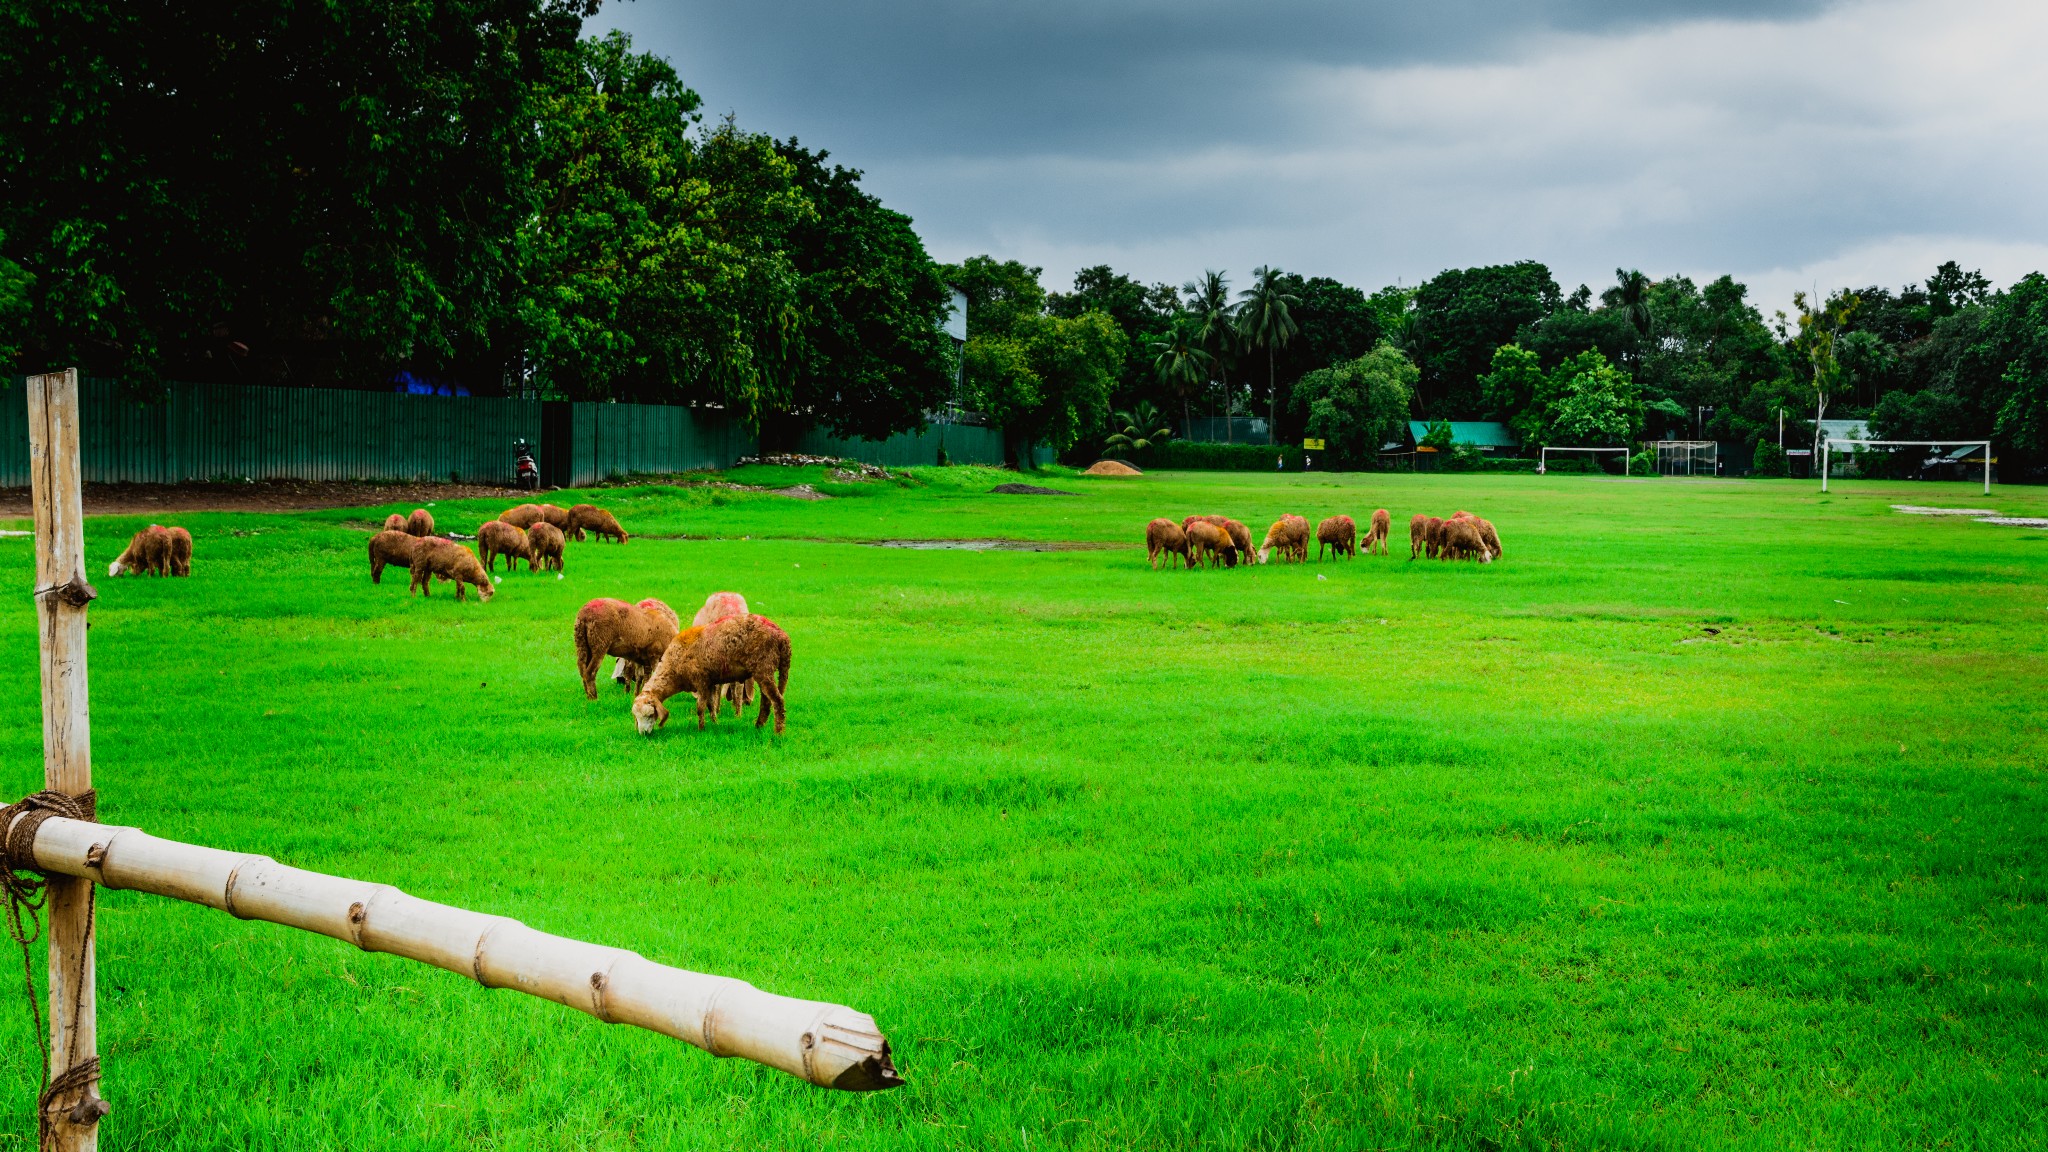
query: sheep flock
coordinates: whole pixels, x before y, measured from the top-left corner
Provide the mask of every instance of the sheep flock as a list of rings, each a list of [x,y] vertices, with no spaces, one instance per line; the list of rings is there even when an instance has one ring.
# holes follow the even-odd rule
[[[1327,517],[1311,528],[1307,518],[1292,513],[1282,515],[1268,529],[1256,549],[1244,523],[1221,515],[1190,515],[1177,522],[1163,517],[1150,520],[1144,533],[1150,567],[1197,569],[1273,563],[1307,563],[1310,544],[1315,543],[1316,559],[1355,559],[1362,551],[1367,555],[1388,555],[1392,516],[1386,508],[1373,511],[1362,534],[1354,518],[1344,513]],[[1503,555],[1499,534],[1491,522],[1462,509],[1446,519],[1418,512],[1411,520],[1411,559],[1494,561]]]

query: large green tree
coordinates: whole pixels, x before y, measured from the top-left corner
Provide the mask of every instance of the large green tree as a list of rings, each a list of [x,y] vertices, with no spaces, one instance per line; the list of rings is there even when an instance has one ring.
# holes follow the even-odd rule
[[[1123,372],[1131,345],[1121,326],[1103,311],[1089,311],[1070,317],[1052,315],[1046,311],[1047,296],[1038,279],[1041,269],[980,255],[944,270],[946,279],[964,292],[969,300],[969,337],[963,354],[966,402],[1003,429],[1006,458],[1015,465],[1031,468],[1034,443],[1062,452],[1106,426],[1112,392]]]
[[[1513,264],[1444,271],[1416,291],[1408,347],[1422,374],[1418,391],[1424,416],[1461,419],[1477,414],[1483,408],[1478,379],[1488,371],[1496,348],[1515,341],[1520,330],[1555,311],[1561,302],[1559,289],[1546,266],[1531,260]]]
[[[1326,440],[1328,453],[1339,466],[1357,468],[1375,464],[1382,445],[1403,440],[1418,371],[1401,351],[1385,342],[1362,357],[1304,374],[1294,387],[1291,400],[1298,409],[1306,435]]]

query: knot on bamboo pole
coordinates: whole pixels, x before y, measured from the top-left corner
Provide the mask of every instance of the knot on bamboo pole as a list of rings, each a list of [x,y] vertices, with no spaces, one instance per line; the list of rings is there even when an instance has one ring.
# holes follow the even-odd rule
[[[101,1080],[100,1057],[94,1056],[70,1066],[47,1084],[38,1097],[39,1147],[51,1148],[56,1119],[60,1116],[74,1126],[91,1128],[111,1111],[111,1105],[96,1093],[96,1086]],[[67,1108],[61,1103],[65,1096],[78,1095],[77,1101]]]
[[[80,576],[75,576],[62,584],[43,587],[35,590],[34,599],[45,600],[53,598],[73,608],[83,608],[97,597],[97,590]]]

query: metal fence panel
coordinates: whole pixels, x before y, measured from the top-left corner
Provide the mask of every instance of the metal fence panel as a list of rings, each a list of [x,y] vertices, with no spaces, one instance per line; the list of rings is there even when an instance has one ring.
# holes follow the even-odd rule
[[[1001,466],[1004,462],[1004,449],[1000,429],[957,424],[932,426],[920,433],[900,433],[881,441],[837,438],[815,429],[804,435],[799,443],[799,451],[806,454],[845,457],[885,467],[929,466],[937,463],[938,449],[943,446],[949,463]]]

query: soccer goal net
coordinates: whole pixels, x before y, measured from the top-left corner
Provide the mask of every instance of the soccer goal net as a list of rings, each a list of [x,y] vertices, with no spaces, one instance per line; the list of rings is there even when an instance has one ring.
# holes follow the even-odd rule
[[[1858,448],[1976,448],[1981,450],[1978,456],[1946,457],[1945,462],[1964,465],[1982,462],[1983,493],[1989,495],[1991,479],[1991,467],[1994,461],[1990,441],[1906,441],[1827,438],[1823,442],[1820,471],[1822,482],[1821,490],[1826,493],[1833,465],[1832,453],[1838,446],[1853,451]]]
[[[1621,453],[1624,475],[1628,475],[1630,455],[1626,447],[1603,448],[1552,447],[1546,446],[1540,449],[1538,474],[1546,474],[1548,455],[1556,453]]]
[[[1654,442],[1657,458],[1658,474],[1668,476],[1718,475],[1718,444],[1712,441],[1667,440]]]

